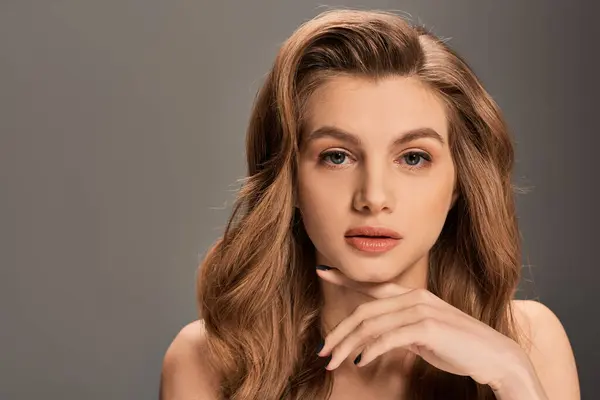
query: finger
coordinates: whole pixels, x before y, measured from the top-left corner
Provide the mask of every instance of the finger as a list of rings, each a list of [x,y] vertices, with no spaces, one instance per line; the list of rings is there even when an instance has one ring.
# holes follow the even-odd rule
[[[344,319],[332,330],[326,335],[323,347],[319,353],[319,357],[329,355],[331,351],[349,335],[357,329],[360,325],[373,318],[378,316],[402,311],[408,308],[419,305],[415,300],[415,296],[411,296],[411,292],[406,294],[386,299],[379,299],[359,305],[349,316]],[[432,312],[428,310],[421,310],[428,305],[421,303],[421,307],[417,307],[415,311],[420,312],[424,315],[430,315]]]
[[[351,279],[338,270],[334,269],[325,270],[317,269],[317,273],[319,277],[326,281],[336,285],[346,287],[366,295],[373,298],[380,299],[387,298],[410,292],[413,289],[402,287],[396,284],[387,282],[385,283],[372,283],[358,282]]]
[[[433,319],[425,318],[414,323],[405,325],[401,327],[381,335],[369,345],[364,348],[357,366],[361,367],[367,365],[381,355],[397,348],[405,348],[413,352],[418,348],[422,348],[437,353],[442,353],[445,351],[439,346],[442,340],[445,323]]]
[[[337,345],[333,348],[331,360],[326,368],[332,370],[338,367],[350,354],[355,354],[356,350],[370,344],[382,335],[405,326],[414,324],[428,318],[433,318],[437,317],[435,309],[426,305],[419,305],[406,308],[403,310],[385,314],[364,320]]]
[[[466,317],[471,318],[471,316],[466,314],[462,311],[441,299],[430,291],[424,288],[408,288],[390,282],[382,283],[368,283],[355,281],[347,277],[340,271],[336,269],[322,270],[317,268],[317,273],[321,279],[325,280],[331,283],[349,288],[375,299],[382,299],[394,297],[410,293],[414,298],[415,303],[429,303],[438,307],[443,308],[447,311],[459,317]]]

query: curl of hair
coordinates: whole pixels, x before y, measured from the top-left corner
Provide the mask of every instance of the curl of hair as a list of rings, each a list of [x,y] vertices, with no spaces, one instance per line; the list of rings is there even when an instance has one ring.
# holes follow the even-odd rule
[[[393,76],[416,77],[445,103],[448,117],[450,146],[457,173],[458,199],[449,213],[439,238],[431,250],[428,289],[444,300],[511,338],[519,340],[510,304],[520,278],[520,245],[511,180],[513,146],[500,111],[467,64],[440,39],[420,26],[414,26],[395,14],[379,11],[331,10],[323,13],[300,26],[282,46],[254,104],[247,133],[247,175],[224,233],[208,253],[200,267],[197,282],[199,307],[207,332],[210,359],[221,376],[221,397],[231,399],[303,399],[328,398],[332,387],[332,376],[324,369],[325,361],[314,354],[320,338],[319,314],[322,300],[314,268],[314,248],[305,231],[295,203],[297,153],[301,143],[307,101],[315,90],[333,76],[344,74],[375,80]],[[495,399],[489,387],[478,384],[469,377],[456,376],[437,369],[417,357],[410,379],[408,392],[411,399]]]

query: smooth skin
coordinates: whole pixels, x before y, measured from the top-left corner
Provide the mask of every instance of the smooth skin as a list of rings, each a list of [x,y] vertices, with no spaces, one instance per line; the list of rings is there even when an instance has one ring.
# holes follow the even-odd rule
[[[416,353],[437,367],[456,374],[472,376],[477,382],[490,385],[501,400],[580,400],[577,372],[572,350],[564,328],[552,311],[540,303],[532,301],[513,301],[516,321],[525,338],[523,347],[479,321],[463,313],[426,290],[429,251],[439,236],[447,214],[456,199],[456,173],[448,144],[447,120],[443,103],[415,78],[395,77],[371,82],[350,75],[332,78],[314,94],[308,104],[306,139],[299,154],[298,203],[306,230],[316,248],[317,264],[332,267],[328,270],[316,270],[324,297],[322,323],[326,336],[320,356],[332,356],[327,369],[335,376],[331,400],[354,398],[369,399],[397,399],[405,396],[407,376]],[[219,377],[209,369],[205,356],[206,341],[202,321],[197,321],[183,328],[165,354],[161,386],[162,400],[216,399]],[[363,253],[349,246],[343,238],[347,229],[365,225],[394,229],[402,235],[401,243],[386,253]]]
[[[359,353],[353,361],[360,369],[380,356],[397,348],[407,348],[413,354],[419,355],[426,361],[438,368],[459,375],[470,376],[479,383],[489,385],[494,391],[498,399],[549,399],[528,355],[517,343],[440,299],[426,289],[407,289],[392,283],[365,286],[351,281],[335,270],[325,271],[318,270],[319,276],[331,283],[348,287],[374,299],[361,305],[327,335],[320,356],[332,356],[326,369],[334,370],[350,356]],[[565,393],[565,399],[578,398],[574,390],[571,394]],[[548,323],[552,317],[546,308]],[[554,320],[554,329],[559,328]]]

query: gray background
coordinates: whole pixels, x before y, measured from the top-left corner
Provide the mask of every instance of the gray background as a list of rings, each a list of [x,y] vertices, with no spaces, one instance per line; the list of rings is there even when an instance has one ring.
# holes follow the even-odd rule
[[[219,234],[228,215],[236,182],[245,173],[243,151],[245,128],[254,94],[276,53],[278,45],[302,22],[322,10],[314,1],[209,1],[153,0],[52,1],[0,0],[0,399],[156,399],[162,358],[171,340],[181,327],[196,317],[194,282],[198,257]],[[597,126],[598,66],[598,8],[593,1],[387,1],[329,1],[327,5],[402,10],[430,26],[465,56],[503,109],[517,139],[517,167],[515,182],[533,189],[517,200],[528,270],[519,296],[540,299],[558,314],[570,337],[578,362],[584,400],[597,397],[600,355],[595,339],[599,336],[596,282],[600,277],[596,260],[599,194],[591,188],[598,182],[597,148],[600,143]]]

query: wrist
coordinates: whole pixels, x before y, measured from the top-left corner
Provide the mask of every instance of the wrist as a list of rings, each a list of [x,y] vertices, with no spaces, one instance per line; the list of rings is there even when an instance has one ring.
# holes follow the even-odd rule
[[[490,385],[498,400],[549,400],[537,375],[533,366],[529,361],[524,363],[514,364],[511,369],[507,371],[497,383]]]

